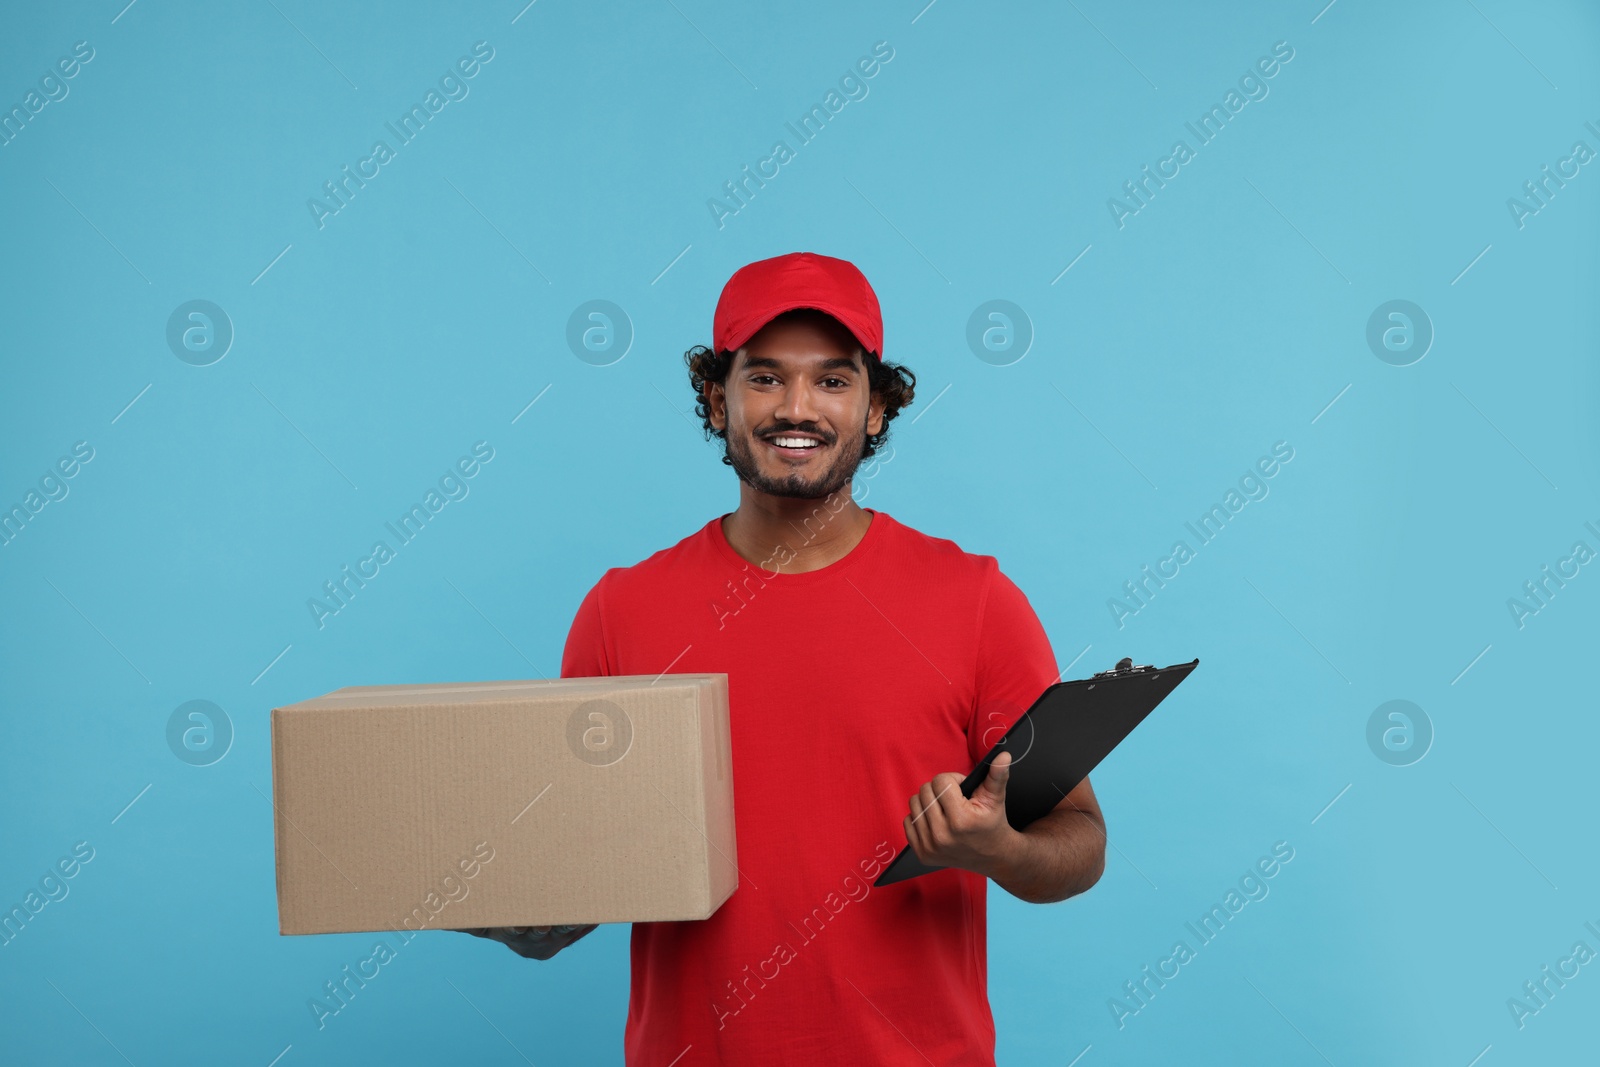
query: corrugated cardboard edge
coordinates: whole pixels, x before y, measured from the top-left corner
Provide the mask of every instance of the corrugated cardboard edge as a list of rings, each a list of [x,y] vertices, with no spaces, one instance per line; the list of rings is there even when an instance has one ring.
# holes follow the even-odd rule
[[[715,673],[707,680],[706,687],[710,691],[709,710],[702,713],[697,702],[702,758],[715,762],[713,767],[700,767],[700,779],[702,786],[702,816],[707,844],[706,870],[707,874],[705,909],[699,919],[706,919],[715,913],[737,888],[739,880],[735,828],[728,690],[728,675]],[[713,837],[725,838],[728,843],[728,852],[713,846]]]
[[[275,708],[270,711],[270,746],[272,766],[271,793],[269,799],[273,812],[275,882],[280,936],[286,936],[283,910],[284,894],[284,868],[285,850],[283,844],[283,821],[278,809],[277,798],[281,796],[279,779],[281,763],[280,744],[280,732],[282,709]]]
[[[439,694],[468,692],[477,693],[518,693],[543,689],[554,683],[586,685],[592,688],[646,689],[651,687],[663,677],[671,677],[681,682],[693,678],[707,680],[712,676],[706,672],[689,672],[677,675],[601,675],[532,680],[496,680],[480,682],[442,682],[383,684],[348,686],[277,708],[284,711],[319,710],[339,706],[338,701],[367,699],[379,694],[390,698],[383,706],[403,706],[400,702],[403,698],[429,697]],[[418,706],[432,706],[433,701],[423,699]]]

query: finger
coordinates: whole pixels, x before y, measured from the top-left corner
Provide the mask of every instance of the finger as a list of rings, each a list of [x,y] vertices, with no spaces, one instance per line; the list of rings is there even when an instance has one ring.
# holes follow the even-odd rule
[[[919,860],[929,851],[921,824],[915,822],[908,816],[903,822],[903,826],[909,844]]]
[[[933,783],[924,786],[923,809],[923,831],[930,846],[935,845],[949,833],[949,819],[944,805],[949,802],[949,798],[952,793],[957,801],[963,800],[958,785],[953,785],[942,795],[934,793]]]
[[[925,821],[925,806],[924,793],[926,786],[908,800],[913,825],[919,826]]]
[[[964,777],[953,773],[945,773],[936,776],[929,786],[932,796],[928,807],[937,807],[948,823],[953,816],[958,819],[963,814],[967,804],[967,799],[960,788]]]
[[[1011,767],[1011,753],[1002,751],[992,762],[988,772],[980,787],[992,804],[1003,805]]]

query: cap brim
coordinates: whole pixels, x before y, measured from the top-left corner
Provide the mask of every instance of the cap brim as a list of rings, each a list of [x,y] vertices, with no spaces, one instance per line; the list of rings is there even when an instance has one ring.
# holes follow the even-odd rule
[[[736,351],[742,347],[763,328],[780,315],[792,310],[809,309],[825,313],[843,326],[865,353],[872,357],[881,359],[881,355],[875,351],[862,339],[861,331],[851,324],[846,313],[837,307],[818,302],[801,302],[789,304],[780,304],[765,308],[752,315],[735,329],[727,344],[727,350]]]

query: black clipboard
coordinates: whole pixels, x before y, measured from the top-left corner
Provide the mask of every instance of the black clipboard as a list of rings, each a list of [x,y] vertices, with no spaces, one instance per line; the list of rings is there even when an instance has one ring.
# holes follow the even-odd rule
[[[1134,665],[1126,657],[1114,669],[1097,673],[1089,678],[1051,684],[1034,702],[961,783],[961,793],[969,798],[989,773],[990,764],[1003,750],[1012,752],[1012,766],[1006,789],[1006,813],[1009,824],[1019,831],[1049,812],[1149,715],[1160,702],[1198,665],[1199,659],[1158,669],[1150,665]],[[873,884],[883,886],[943,869],[922,864],[908,843]]]

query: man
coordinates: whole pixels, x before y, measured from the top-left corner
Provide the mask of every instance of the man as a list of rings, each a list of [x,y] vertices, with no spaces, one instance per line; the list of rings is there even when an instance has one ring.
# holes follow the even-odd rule
[[[853,264],[813,253],[794,253],[747,265],[729,279],[714,314],[714,346],[686,353],[700,416],[740,479],[739,507],[635,566],[609,569],[582,601],[563,651],[562,676],[721,672],[728,674],[739,887],[706,921],[634,923],[631,941],[632,984],[624,1045],[628,1065],[993,1065],[994,1031],[986,984],[986,880],[1026,901],[1060,901],[1091,887],[1103,871],[1105,839],[1101,812],[1087,779],[1023,833],[1010,828],[1003,809],[1010,756],[1002,755],[970,800],[958,788],[967,771],[1058,675],[1050,644],[1027,599],[989,556],[973,555],[854,502],[851,478],[887,438],[889,423],[913,399],[915,375],[882,359],[882,326],[877,295]],[[548,958],[594,926],[484,930],[528,957]],[[937,872],[880,888],[870,884],[906,842]]]

